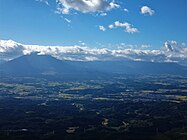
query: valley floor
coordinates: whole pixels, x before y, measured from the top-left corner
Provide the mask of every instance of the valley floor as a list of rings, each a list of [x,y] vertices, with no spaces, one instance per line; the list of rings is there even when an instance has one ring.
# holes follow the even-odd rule
[[[140,75],[136,76],[124,75],[118,75],[109,79],[87,80],[66,81],[53,79],[28,77],[1,77],[0,82],[0,140],[47,140],[52,139],[57,140],[61,139],[66,140],[88,140],[92,139],[105,140],[121,140],[125,139],[130,140],[151,140],[187,140],[187,77],[183,76],[169,75]]]

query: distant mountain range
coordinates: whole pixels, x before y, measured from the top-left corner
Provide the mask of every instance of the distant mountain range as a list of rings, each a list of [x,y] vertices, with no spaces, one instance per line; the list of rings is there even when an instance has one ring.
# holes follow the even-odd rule
[[[25,55],[10,61],[2,63],[0,66],[0,70],[1,74],[6,75],[28,76],[49,75],[67,77],[74,78],[72,77],[91,78],[95,77],[106,76],[116,74],[171,74],[187,74],[187,67],[179,65],[180,64],[174,63],[167,63],[149,62],[135,61],[127,60],[105,61],[67,61],[59,60],[51,56],[47,55],[38,55],[35,53],[29,55]]]

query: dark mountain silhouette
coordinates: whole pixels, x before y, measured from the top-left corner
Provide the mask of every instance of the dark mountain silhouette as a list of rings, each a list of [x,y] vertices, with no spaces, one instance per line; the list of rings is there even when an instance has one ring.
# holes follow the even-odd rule
[[[59,60],[51,56],[47,55],[38,55],[34,53],[30,55],[25,55],[5,63],[1,64],[0,69],[1,73],[11,75],[19,75],[23,76],[32,75],[56,75],[64,77],[68,77],[68,76],[72,78],[75,77],[87,78],[105,76],[115,74],[187,74],[187,67],[179,65],[176,63],[163,63],[153,62],[131,61],[121,61],[123,60],[115,61],[94,61],[90,62],[72,61],[65,61]]]
[[[62,61],[59,60],[51,56],[47,55],[38,55],[35,53],[30,54],[32,55],[25,55],[10,61],[6,63],[2,64],[1,68],[4,73],[16,74],[20,75],[29,74],[40,74],[49,72],[56,73],[60,73],[62,69],[64,71],[62,72],[66,72],[73,69],[69,66],[66,62]]]
[[[98,73],[90,69],[89,69],[82,64],[85,64],[81,62],[63,61],[59,60],[49,55],[37,55],[37,53],[33,53],[29,55],[25,55],[15,59],[2,64],[1,66],[0,64],[0,69],[1,75],[16,76],[51,76],[60,77],[68,79],[84,79],[94,77],[98,75]],[[100,72],[98,76],[105,75],[106,74]]]

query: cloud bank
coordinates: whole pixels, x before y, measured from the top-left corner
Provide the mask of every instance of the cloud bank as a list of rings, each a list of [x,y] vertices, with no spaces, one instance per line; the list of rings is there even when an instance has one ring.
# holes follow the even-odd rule
[[[141,45],[139,49],[137,47],[133,49],[131,48],[125,48],[124,46],[117,49],[97,48],[90,48],[86,46],[77,46],[79,45],[71,46],[51,46],[29,45],[24,45],[20,43],[15,42],[11,40],[0,40],[0,58],[3,60],[7,61],[23,55],[26,55],[31,53],[36,52],[40,55],[50,55],[56,58],[61,60],[82,61],[94,61],[99,60],[103,61],[110,60],[128,60],[141,61],[162,62],[176,62],[182,64],[187,65],[187,47],[185,43],[181,44],[179,44],[175,41],[166,41],[163,46],[162,49],[158,50],[153,50],[143,49],[148,47],[146,46],[148,45]]]

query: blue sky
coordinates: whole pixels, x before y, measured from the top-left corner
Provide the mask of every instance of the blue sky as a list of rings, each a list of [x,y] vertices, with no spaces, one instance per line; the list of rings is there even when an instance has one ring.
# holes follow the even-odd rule
[[[159,49],[166,40],[174,40],[182,43],[187,41],[187,0],[124,0],[108,1],[104,3],[107,4],[112,3],[117,5],[113,7],[99,7],[94,9],[82,6],[78,2],[73,5],[69,5],[68,13],[61,12],[64,8],[63,2],[69,0],[59,0],[58,4],[55,0],[0,0],[0,39],[11,39],[24,44],[51,45],[72,45],[79,44],[81,41],[85,43],[90,47],[102,48],[101,47],[115,48],[117,43],[118,44],[122,43],[136,45],[150,45],[152,49]],[[135,28],[138,30],[133,33],[123,31],[129,28],[124,23],[130,24],[130,29]],[[141,9],[143,6],[147,6],[152,12],[152,14],[146,11],[142,14]],[[98,26],[104,26],[105,31],[100,30]],[[107,26],[113,25],[115,26],[111,29]],[[118,20],[120,24],[114,24]],[[128,8],[128,12],[123,10]],[[83,0],[76,0],[81,1]]]

